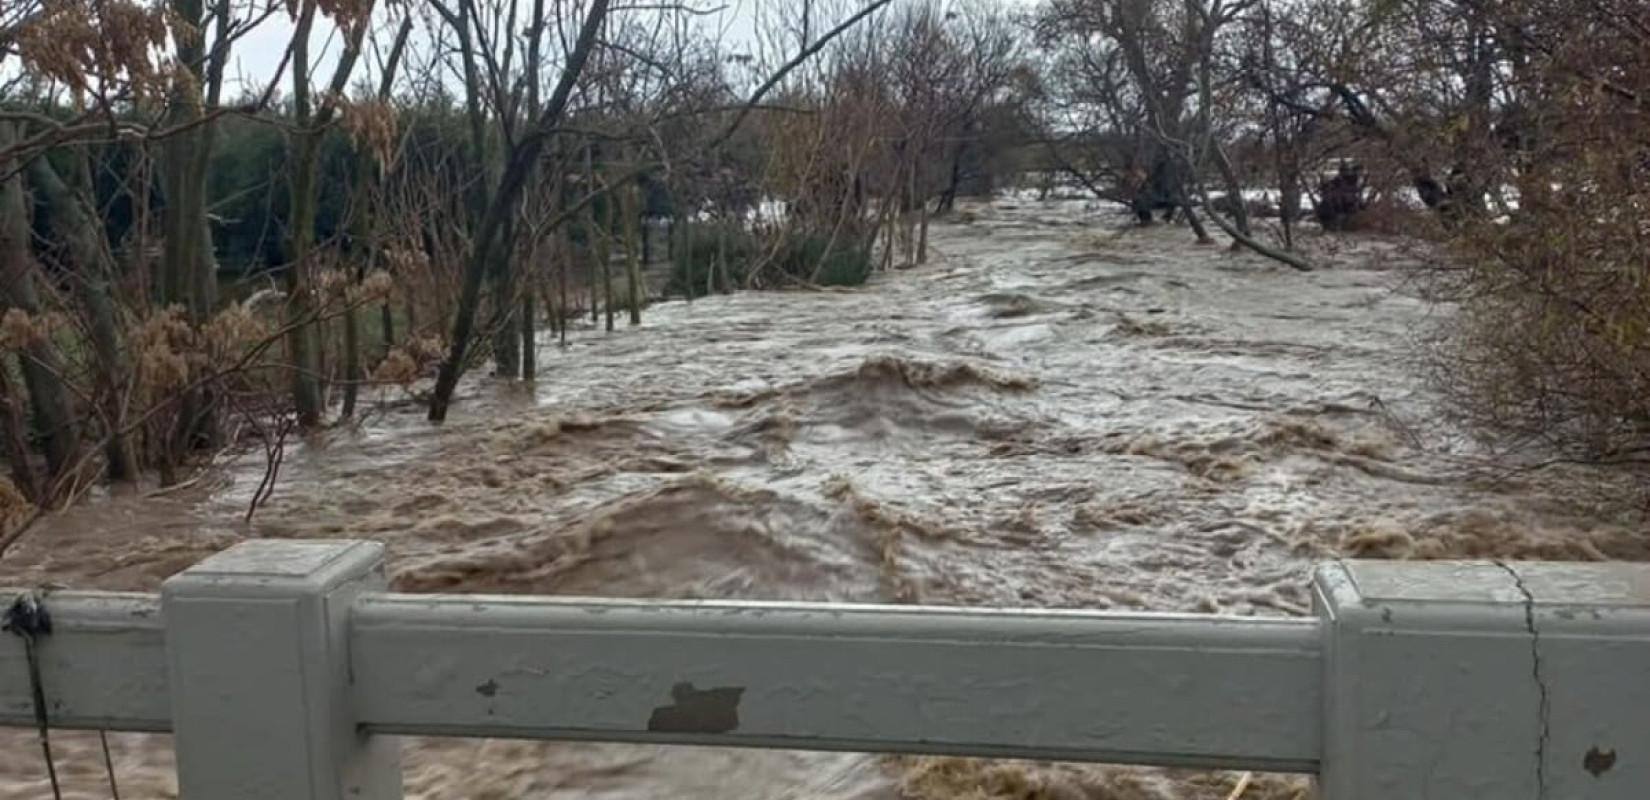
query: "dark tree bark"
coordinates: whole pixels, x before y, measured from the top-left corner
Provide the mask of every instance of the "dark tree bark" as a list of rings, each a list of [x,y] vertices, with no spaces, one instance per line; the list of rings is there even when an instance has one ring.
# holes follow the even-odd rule
[[[33,455],[28,446],[28,433],[25,415],[26,402],[19,387],[14,386],[11,379],[12,359],[0,357],[0,451],[10,466],[12,483],[29,502],[40,502],[43,489],[39,476],[34,468]]]
[[[511,149],[510,158],[474,237],[455,315],[448,355],[441,365],[428,416],[432,422],[444,422],[471,346],[482,285],[492,260],[508,250],[503,238],[505,217],[513,213],[532,168],[564,114],[576,82],[596,45],[608,12],[610,0],[592,0],[577,40],[545,109],[530,132]]]
[[[96,399],[104,429],[107,474],[112,481],[136,479],[138,470],[125,429],[125,392],[129,386],[130,371],[121,341],[120,328],[112,294],[115,270],[112,254],[106,249],[101,228],[85,207],[85,198],[71,190],[44,157],[32,160],[28,169],[29,179],[49,207],[54,233],[65,244],[77,270],[76,285],[88,319],[91,346],[98,365]]]
[[[286,278],[289,297],[286,322],[289,328],[287,343],[292,372],[291,382],[294,405],[299,425],[306,429],[318,427],[323,420],[324,404],[315,322],[319,309],[310,251],[313,243],[319,142],[314,124],[309,82],[309,36],[317,10],[314,0],[306,0],[294,34],[293,87],[294,129],[290,135],[289,207]]]
[[[316,0],[305,0],[293,40],[293,104],[294,128],[288,137],[291,152],[288,257],[289,302],[287,307],[288,345],[292,361],[292,387],[295,410],[300,427],[313,428],[321,425],[326,408],[322,341],[318,335],[322,306],[317,294],[312,253],[318,202],[319,153],[324,131],[337,111],[336,98],[342,95],[362,47],[366,25],[356,27],[334,68],[332,79],[319,107],[313,104],[309,84],[309,36],[317,9]]]
[[[640,246],[640,212],[636,189],[633,182],[628,182],[620,192],[625,233],[627,304],[630,326],[640,325],[642,321],[641,311],[643,299]]]
[[[357,244],[355,282],[359,286],[376,261],[379,249],[377,206],[383,181],[383,166],[367,144],[359,143],[356,151],[357,179],[352,198],[355,206],[352,222],[355,231],[354,240]],[[345,357],[344,378],[346,382],[341,413],[344,418],[353,417],[357,406],[360,385],[366,378],[360,331],[360,316],[366,309],[347,308],[344,319]],[[377,95],[379,102],[389,101],[413,24],[413,18],[408,14],[399,26],[381,77]],[[386,352],[393,343],[393,328],[387,300],[382,308]]]
[[[74,465],[78,449],[76,416],[64,378],[64,362],[54,344],[47,337],[30,337],[19,354],[22,376],[45,457],[50,482],[60,481]],[[12,159],[0,160],[0,223],[0,315],[7,309],[16,309],[38,319],[44,308],[37,291],[38,269],[30,249],[29,215],[21,178]],[[0,152],[17,140],[15,128],[10,124],[0,123]]]
[[[521,376],[521,340],[516,318],[519,302],[516,296],[516,279],[512,256],[519,248],[516,233],[519,225],[513,213],[505,222],[504,241],[509,243],[510,251],[492,264],[490,277],[493,297],[493,353],[497,376],[513,380]]]

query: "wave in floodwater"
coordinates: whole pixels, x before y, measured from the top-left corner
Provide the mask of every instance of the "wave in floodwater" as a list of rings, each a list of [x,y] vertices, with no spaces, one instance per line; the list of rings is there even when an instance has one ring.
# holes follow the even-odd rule
[[[448,425],[427,427],[416,408],[387,401],[363,427],[293,446],[274,494],[248,524],[242,521],[265,466],[251,455],[225,464],[192,488],[159,497],[111,496],[51,519],[0,562],[12,584],[49,582],[87,588],[154,590],[171,573],[246,537],[362,537],[385,541],[397,590],[1057,607],[1305,615],[1312,562],[1344,553],[1370,557],[1646,558],[1633,522],[1605,517],[1561,490],[1588,474],[1495,476],[1474,468],[1466,439],[1443,423],[1411,367],[1413,338],[1436,312],[1402,289],[1402,252],[1378,240],[1343,243],[1320,271],[1299,274],[1243,254],[1196,246],[1181,229],[1126,230],[1116,210],[1078,202],[1003,202],[975,206],[932,232],[933,264],[883,275],[859,291],[746,294],[654,306],[643,325],[609,334],[583,331],[564,350],[545,342],[541,380],[529,390],[473,379]],[[409,796],[423,798],[1124,798],[1223,798],[1234,775],[954,759],[483,741],[409,740],[404,751]],[[112,748],[123,797],[176,797],[166,737],[116,736]],[[70,797],[107,796],[97,737],[62,733],[55,741]],[[19,731],[0,752],[0,799],[46,795],[38,749]],[[1263,776],[1245,796],[1291,798],[1306,791],[1299,779]]]

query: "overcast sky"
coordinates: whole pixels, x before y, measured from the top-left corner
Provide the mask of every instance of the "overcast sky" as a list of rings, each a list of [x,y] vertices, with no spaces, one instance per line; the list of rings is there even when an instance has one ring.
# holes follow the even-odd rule
[[[293,33],[294,26],[286,14],[280,13],[262,23],[237,43],[229,72],[231,79],[244,86],[264,86],[277,69]],[[687,0],[690,6],[715,12],[696,17],[696,22],[713,35],[718,35],[726,42],[747,48],[756,47],[756,31],[759,20],[770,18],[782,8],[801,0]],[[318,22],[311,36],[311,43],[314,80],[319,84],[328,77],[342,44],[334,28]],[[289,72],[282,80],[283,88],[291,82]],[[632,14],[653,12],[630,11]]]
[[[721,10],[695,18],[697,23],[732,46],[750,51],[761,46],[756,33],[758,26],[787,11],[793,13],[803,0],[686,0],[694,8]],[[238,41],[229,72],[232,81],[244,87],[264,87],[278,66],[293,32],[293,26],[285,13],[278,13]],[[311,39],[314,82],[321,83],[327,79],[341,46],[338,36],[331,26],[318,23]],[[827,0],[823,5],[839,4],[842,9],[861,9],[865,0]],[[1029,5],[1037,0],[974,0],[980,2],[1017,6]],[[843,10],[821,23],[832,23],[852,11]],[[289,73],[281,81],[283,90],[291,84]],[[794,42],[788,45],[787,56],[797,48]],[[621,5],[641,5],[644,1],[630,3],[620,0]]]

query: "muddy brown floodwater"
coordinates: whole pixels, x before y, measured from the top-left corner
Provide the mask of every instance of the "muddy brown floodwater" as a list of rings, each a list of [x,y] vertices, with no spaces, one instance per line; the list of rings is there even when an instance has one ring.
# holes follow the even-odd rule
[[[640,329],[579,333],[565,352],[547,345],[536,390],[474,382],[452,421],[435,430],[416,408],[392,406],[360,429],[289,453],[278,490],[249,526],[239,522],[263,468],[256,457],[225,465],[191,491],[163,498],[105,498],[50,520],[0,562],[9,585],[50,581],[80,588],[153,589],[169,574],[244,537],[368,537],[388,543],[395,586],[404,591],[509,592],[630,597],[784,599],[1303,615],[1310,564],[1338,552],[1378,556],[1644,557],[1631,528],[1580,508],[1545,476],[1492,483],[1468,467],[1469,445],[1440,421],[1413,365],[1412,338],[1428,328],[1429,306],[1403,289],[1405,259],[1394,246],[1362,241],[1320,258],[1331,268],[1303,274],[1221,248],[1197,247],[1182,229],[1122,230],[1122,215],[1080,202],[996,202],[934,229],[931,265],[882,275],[860,291],[743,294],[653,307]],[[919,758],[481,741],[407,740],[404,759],[409,797],[501,800],[519,798],[1136,798],[1225,797],[1234,775]],[[168,739],[125,735],[112,742],[124,798],[176,797]],[[10,733],[0,755],[0,799],[46,797],[44,768],[28,734]],[[70,798],[107,797],[96,737],[63,733],[55,738]],[[1262,776],[1247,796],[1294,797],[1304,782]]]

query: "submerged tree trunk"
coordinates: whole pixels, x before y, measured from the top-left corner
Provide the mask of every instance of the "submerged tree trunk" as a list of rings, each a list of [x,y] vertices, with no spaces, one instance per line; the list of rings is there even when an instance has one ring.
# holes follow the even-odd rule
[[[317,143],[309,131],[293,133],[293,158],[289,220],[287,280],[289,298],[287,315],[289,355],[292,363],[292,387],[294,406],[300,427],[317,428],[322,422],[324,407],[314,322],[319,313],[311,254],[315,208],[315,183],[317,164]],[[307,123],[307,113],[300,118]]]
[[[340,414],[346,420],[354,416],[357,407],[360,384],[364,378],[364,370],[362,361],[359,318],[360,310],[355,308],[348,308],[343,322],[344,350],[344,392]]]
[[[536,377],[536,335],[534,317],[536,313],[535,302],[535,291],[529,287],[522,292],[520,315],[521,377],[526,381],[533,381]]]
[[[505,221],[505,240],[512,249],[502,253],[492,266],[492,277],[494,300],[494,322],[493,345],[496,374],[500,377],[514,380],[521,375],[521,341],[515,318],[518,302],[513,263],[516,223],[515,214]]]
[[[520,330],[521,376],[524,381],[535,381],[537,368],[536,299],[543,286],[540,254],[545,242],[542,232],[533,230],[535,239],[531,244],[531,256],[526,266],[526,275],[523,279],[520,314]],[[531,13],[534,24],[529,28],[525,74],[536,76],[526,84],[526,111],[528,119],[537,119],[542,110],[539,75],[542,70],[545,9],[545,0],[534,0]],[[550,188],[558,215],[563,207],[563,177],[558,173]],[[542,169],[541,161],[534,168]]]
[[[1226,189],[1227,196],[1231,201],[1233,227],[1245,236],[1253,237],[1246,202],[1243,193],[1241,182],[1232,163],[1220,146],[1211,142],[1213,157]],[[1219,212],[1211,207],[1208,212],[1213,215]]]
[[[956,200],[961,188],[963,155],[968,151],[966,142],[958,145],[951,160],[951,166],[946,187],[941,194],[936,206],[935,213],[939,215],[949,214],[954,210]]]
[[[615,328],[614,295],[612,268],[612,238],[616,223],[615,216],[615,200],[609,186],[604,182],[602,187],[607,194],[604,202],[598,252],[601,287],[605,317],[605,328],[609,333]]]
[[[639,212],[635,188],[631,185],[621,190],[625,237],[625,247],[627,263],[627,300],[630,326],[640,325],[642,321],[641,313],[642,301],[641,258],[639,250]]]
[[[926,201],[918,201],[919,209],[919,228],[916,264],[926,264],[928,259],[928,247],[930,218]]]
[[[316,9],[312,0],[305,3],[293,40],[293,100],[295,129],[290,134],[288,245],[286,277],[289,297],[286,316],[288,352],[291,363],[291,383],[294,406],[299,425],[306,429],[318,427],[322,421],[324,407],[314,323],[319,313],[311,256],[317,200],[318,135],[313,131],[309,81],[309,35]]]
[[[1208,232],[1192,203],[1188,200],[1181,208],[1185,219],[1195,236],[1198,243],[1206,245],[1214,244],[1214,239]],[[1221,221],[1217,219],[1217,225],[1221,225]]]
[[[711,294],[731,291],[731,284],[727,278],[727,231],[725,225],[718,225],[716,230],[717,244],[715,259],[711,266],[707,280],[707,297]]]
[[[914,265],[918,259],[917,226],[917,204],[919,166],[915,159],[922,157],[919,152],[914,155],[906,180],[900,211],[900,228],[902,233],[903,261],[905,265]]]
[[[195,126],[168,138],[163,147],[162,189],[167,202],[163,220],[162,305],[185,308],[190,323],[199,329],[209,320],[217,305],[217,275],[208,210],[207,182],[214,127],[212,122],[201,122],[206,109],[216,104],[221,89],[222,65],[228,51],[207,54],[204,36],[182,37],[178,46],[179,77],[173,79],[167,124],[174,127]],[[161,459],[167,473],[193,449],[215,446],[219,436],[215,393],[210,385],[198,385],[181,398],[176,423]],[[202,31],[209,22],[203,0],[170,0],[171,13],[181,22]],[[229,0],[216,0],[212,16],[218,20],[218,34],[223,35]]]
[[[351,285],[358,287],[362,286],[377,251],[373,235],[375,221],[370,198],[369,185],[376,182],[376,166],[370,153],[363,147],[357,154],[357,174],[352,198],[356,204],[352,220],[354,232],[355,252],[351,254],[355,262]],[[354,307],[353,302],[343,311],[344,357],[343,379],[345,383],[340,416],[346,419],[353,418],[357,407],[360,384],[365,378],[360,330],[360,319],[363,309]]]
[[[431,400],[429,419],[433,422],[444,421],[469,351],[481,288],[491,259],[504,248],[501,242],[505,215],[513,213],[532,167],[564,113],[577,80],[596,45],[607,16],[610,0],[592,0],[575,43],[545,110],[534,123],[534,128],[514,148],[474,239],[464,275],[448,353],[442,364]]]
[[[568,328],[573,318],[571,304],[571,284],[574,261],[571,238],[566,228],[562,227],[556,231],[558,256],[559,288],[559,341],[564,348],[568,343]]]
[[[290,166],[290,214],[288,282],[290,289],[287,323],[290,329],[288,343],[292,358],[294,404],[300,426],[311,429],[320,425],[326,409],[324,339],[317,339],[322,326],[323,299],[318,296],[312,254],[318,205],[319,152],[325,129],[337,108],[336,103],[347,87],[347,80],[361,51],[367,25],[354,27],[339,57],[319,107],[313,107],[310,88],[309,35],[319,3],[314,0],[304,0],[292,42],[293,96],[294,130],[288,135],[293,157]]]

